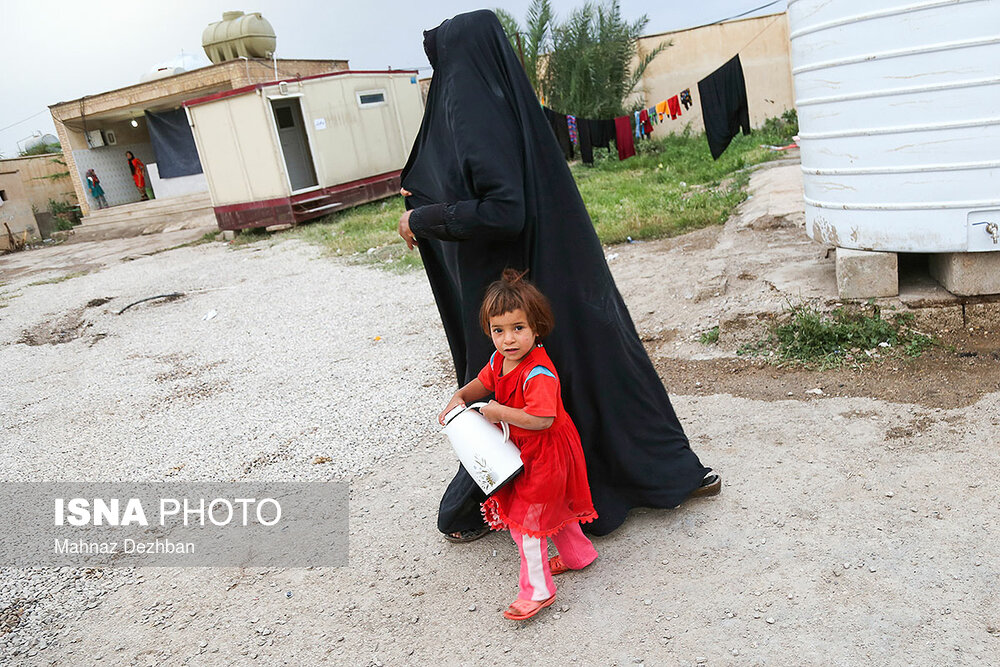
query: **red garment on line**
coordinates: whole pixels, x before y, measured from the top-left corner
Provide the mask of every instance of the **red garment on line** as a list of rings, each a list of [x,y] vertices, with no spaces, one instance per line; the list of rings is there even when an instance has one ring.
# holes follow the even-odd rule
[[[644,109],[640,111],[640,122],[643,127],[643,132],[644,136],[648,136],[652,134],[653,128],[648,112],[648,110]]]
[[[615,140],[619,155],[620,161],[636,155],[633,138],[633,133],[629,116],[622,116],[615,118],[615,125],[616,135]]]
[[[520,450],[525,471],[482,503],[483,515],[493,530],[512,529],[539,539],[558,532],[566,525],[577,522],[586,523],[598,517],[593,505],[586,470],[586,464],[578,432],[572,420],[564,409],[555,368],[544,349],[538,345],[514,369],[501,376],[504,358],[497,352],[477,376],[487,389],[494,392],[498,402],[506,406],[523,409],[529,414],[540,417],[556,417],[549,429],[529,430],[510,424],[510,438]],[[532,375],[532,371],[540,367],[547,371]]]
[[[667,100],[668,109],[672,120],[681,115],[681,109],[678,96],[676,95]]]

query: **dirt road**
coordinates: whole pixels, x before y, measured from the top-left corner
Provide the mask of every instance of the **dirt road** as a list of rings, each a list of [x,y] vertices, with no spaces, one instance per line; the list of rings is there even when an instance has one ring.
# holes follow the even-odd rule
[[[608,248],[608,260],[698,455],[725,476],[723,495],[666,511],[636,510],[620,530],[595,542],[601,556],[590,569],[559,576],[557,604],[528,623],[506,622],[499,613],[516,596],[517,551],[504,533],[462,547],[444,543],[434,527],[437,501],[456,464],[433,419],[453,389],[446,348],[426,280],[332,261],[296,241],[233,250],[217,243],[102,264],[91,273],[55,284],[31,285],[42,273],[0,262],[6,307],[0,309],[0,363],[5,369],[0,479],[351,480],[350,563],[342,568],[275,569],[0,570],[0,662],[43,665],[300,665],[497,665],[833,665],[988,664],[1000,651],[1000,542],[996,537],[1000,506],[1000,379],[994,334],[953,325],[955,347],[914,363],[885,362],[860,372],[784,370],[736,358],[733,352],[764,314],[778,312],[790,297],[834,301],[832,257],[802,234],[797,165],[779,165],[754,174],[751,199],[727,225],[670,240]],[[924,284],[920,303],[929,322],[956,311],[947,296]],[[114,314],[119,306],[157,291],[183,291],[186,297]],[[698,343],[699,333],[722,324],[718,346]],[[25,332],[50,333],[61,342],[28,345]]]

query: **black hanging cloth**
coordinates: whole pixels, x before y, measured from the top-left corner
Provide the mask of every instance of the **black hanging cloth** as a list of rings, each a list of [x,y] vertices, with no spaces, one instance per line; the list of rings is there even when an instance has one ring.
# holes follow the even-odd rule
[[[750,134],[750,124],[746,88],[739,55],[737,55],[699,82],[698,86],[706,133],[712,156],[715,160],[725,151],[734,136],[742,129],[744,135]]]

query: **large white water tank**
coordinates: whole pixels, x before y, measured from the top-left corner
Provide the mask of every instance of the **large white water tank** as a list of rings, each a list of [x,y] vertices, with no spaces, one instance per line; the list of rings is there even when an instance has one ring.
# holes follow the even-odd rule
[[[222,20],[209,24],[203,32],[202,41],[204,52],[213,63],[219,63],[243,57],[250,58],[270,58],[275,53],[276,38],[272,25],[258,12],[247,14],[241,11],[225,11]]]
[[[1000,58],[1000,2],[990,0],[788,0],[788,13],[793,73],[799,119],[807,230],[812,239],[841,247],[867,250],[931,253],[1000,250]]]

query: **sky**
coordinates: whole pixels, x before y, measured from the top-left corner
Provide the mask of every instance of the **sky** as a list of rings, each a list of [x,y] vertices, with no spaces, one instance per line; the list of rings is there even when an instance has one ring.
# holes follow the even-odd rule
[[[347,59],[354,69],[371,69],[428,67],[422,48],[422,31],[456,14],[476,9],[502,7],[523,22],[530,0],[497,0],[483,4],[453,0],[379,0],[375,2],[332,0],[259,0],[246,4],[225,0],[175,0],[157,3],[132,0],[0,0],[0,21],[5,57],[0,73],[0,156],[15,157],[20,146],[37,131],[56,134],[47,106],[137,83],[143,73],[184,53],[204,58],[201,33],[210,22],[221,20],[222,12],[235,9],[262,13],[276,31],[278,58]],[[643,34],[653,34],[703,25],[739,15],[754,16],[785,11],[786,0],[672,0],[650,1],[620,0],[623,17],[632,21],[645,14],[650,19]],[[558,21],[583,4],[584,0],[550,0]]]

